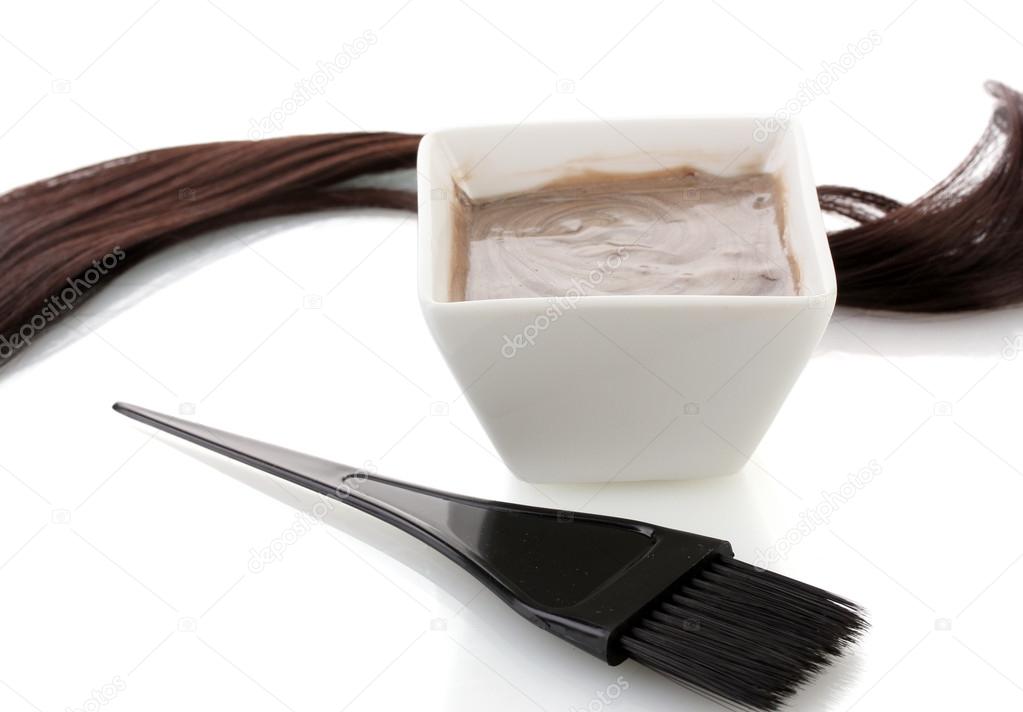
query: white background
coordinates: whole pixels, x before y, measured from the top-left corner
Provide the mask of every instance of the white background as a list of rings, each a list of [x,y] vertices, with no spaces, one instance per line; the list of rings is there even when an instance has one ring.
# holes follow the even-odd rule
[[[677,483],[534,487],[515,481],[496,456],[428,337],[415,302],[414,217],[368,212],[261,224],[211,235],[130,269],[0,375],[0,709],[13,711],[77,709],[426,710],[713,709],[717,706],[631,663],[610,669],[524,623],[438,554],[356,512],[336,511],[305,533],[295,507],[309,511],[314,499],[161,436],[108,410],[119,399],[174,413],[402,478],[481,496],[626,516],[728,538],[747,561],[773,546],[855,472],[876,465],[880,474],[796,543],[772,568],[847,595],[868,607],[874,626],[854,656],[794,702],[795,709],[1019,709],[1023,704],[1018,601],[1023,593],[1019,392],[1023,377],[1021,310],[956,317],[907,318],[840,310],[769,434],[743,473],[719,480]],[[1023,87],[1023,13],[1016,3],[971,0],[785,4],[746,2],[522,3],[392,0],[370,4],[164,0],[154,3],[7,3],[0,11],[0,189],[133,151],[191,142],[242,138],[348,42],[370,29],[379,39],[275,134],[372,129],[420,131],[465,124],[721,113],[773,113],[860,38],[875,30],[882,41],[801,111],[818,183],[846,183],[910,200],[948,172],[979,136],[992,107],[981,85],[989,77]],[[250,553],[287,541],[281,558],[252,571]],[[629,687],[610,703],[599,700],[620,675]]]

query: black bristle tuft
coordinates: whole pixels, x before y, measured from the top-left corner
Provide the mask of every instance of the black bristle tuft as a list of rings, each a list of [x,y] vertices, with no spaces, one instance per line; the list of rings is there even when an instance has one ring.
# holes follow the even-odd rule
[[[752,709],[775,710],[806,681],[824,668],[868,627],[860,609],[849,601],[807,584],[727,557],[718,557],[686,579],[622,634],[621,644],[631,658],[686,685]]]

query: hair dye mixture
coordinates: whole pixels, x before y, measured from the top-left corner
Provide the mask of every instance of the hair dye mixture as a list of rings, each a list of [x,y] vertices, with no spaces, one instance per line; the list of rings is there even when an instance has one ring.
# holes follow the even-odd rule
[[[799,293],[799,272],[787,248],[782,194],[775,176],[761,173],[724,177],[686,168],[645,174],[595,174],[551,183],[532,191],[473,201],[460,191],[455,208],[455,236],[451,290],[451,301],[575,295],[794,295]]]

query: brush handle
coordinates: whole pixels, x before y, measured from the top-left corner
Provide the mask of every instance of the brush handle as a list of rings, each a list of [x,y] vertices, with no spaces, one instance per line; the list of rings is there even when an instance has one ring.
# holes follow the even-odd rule
[[[309,455],[119,402],[115,411],[363,511],[410,534],[461,566],[527,620],[613,665],[627,657],[618,642],[621,631],[657,597],[708,557],[732,552],[727,542],[624,519],[477,499],[392,480]]]
[[[116,412],[351,506],[395,526],[437,550],[467,570],[510,605],[522,594],[516,582],[528,576],[516,570],[528,557],[523,558],[523,542],[534,537],[537,519],[556,522],[571,521],[572,514],[519,505],[481,500],[417,486],[367,473],[359,469],[119,401],[112,406]],[[532,592],[534,596],[560,601],[566,598],[555,591]]]
[[[712,556],[732,553],[727,542],[623,519],[471,498],[362,473],[346,474],[331,496],[407,532],[460,565],[528,621],[613,665],[627,657],[617,641],[623,628],[690,569]]]

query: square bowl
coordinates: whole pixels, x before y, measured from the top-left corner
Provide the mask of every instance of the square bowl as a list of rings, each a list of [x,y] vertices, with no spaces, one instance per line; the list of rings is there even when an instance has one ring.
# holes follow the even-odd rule
[[[419,149],[419,298],[429,329],[466,397],[507,467],[519,478],[534,482],[594,482],[705,477],[734,473],[746,463],[764,435],[826,328],[836,300],[835,273],[802,135],[794,121],[765,132],[766,118],[725,117],[501,126],[445,130],[425,135]],[[574,295],[454,301],[457,193],[474,200],[527,191],[582,172],[642,173],[684,167],[724,176],[764,172],[776,176],[784,218],[784,241],[800,277],[798,294],[786,296],[706,295]]]

